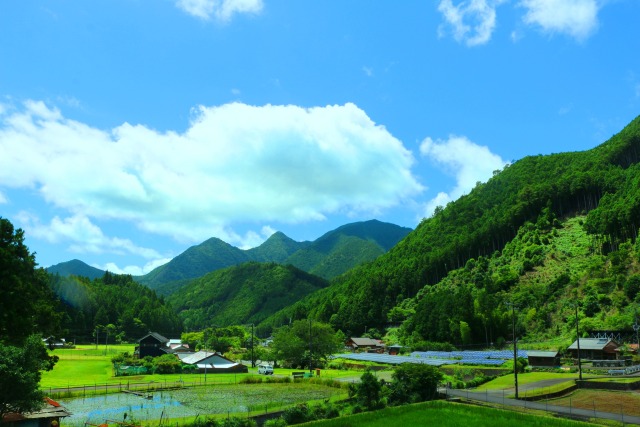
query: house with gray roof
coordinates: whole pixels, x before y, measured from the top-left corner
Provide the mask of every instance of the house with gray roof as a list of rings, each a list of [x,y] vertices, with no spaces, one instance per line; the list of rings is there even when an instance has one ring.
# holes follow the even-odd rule
[[[580,359],[599,360],[610,360],[618,358],[616,350],[619,346],[615,341],[607,338],[579,338],[580,352]],[[567,349],[573,358],[578,358],[578,340],[576,340]]]
[[[244,373],[248,372],[248,368],[245,365],[231,361],[220,354],[216,352],[203,351],[199,351],[194,353],[180,353],[176,354],[184,364],[196,366],[199,372],[220,373]]]

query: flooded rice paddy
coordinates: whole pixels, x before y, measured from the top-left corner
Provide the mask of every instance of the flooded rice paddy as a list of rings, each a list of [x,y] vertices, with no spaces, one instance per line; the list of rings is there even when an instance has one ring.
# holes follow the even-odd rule
[[[154,392],[146,394],[150,399],[137,395],[122,393],[111,394],[85,398],[59,399],[60,403],[66,407],[73,415],[64,420],[65,425],[101,424],[110,421],[122,421],[127,413],[127,421],[133,418],[138,421],[190,417],[198,415],[246,413],[250,411],[269,411],[281,409],[291,404],[313,400],[324,400],[342,394],[341,390],[322,386],[306,384],[243,384],[239,385],[223,385]]]

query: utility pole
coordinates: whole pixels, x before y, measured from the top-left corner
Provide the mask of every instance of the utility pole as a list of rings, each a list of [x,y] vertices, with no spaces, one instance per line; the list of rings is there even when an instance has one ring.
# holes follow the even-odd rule
[[[635,322],[633,326],[633,328],[636,333],[636,339],[638,347],[636,350],[636,354],[640,354],[640,341],[639,334],[640,326],[638,323],[637,308],[635,311]]]
[[[515,325],[515,305],[512,305],[512,328],[514,348],[514,373],[515,395],[515,399],[517,400],[519,399],[518,390],[518,385],[517,352],[517,339]]]
[[[251,327],[251,358],[252,368],[255,368],[254,346],[254,325],[252,322]]]
[[[312,374],[312,322],[310,318],[309,319],[309,366],[310,374]]]
[[[577,344],[578,368],[579,372],[579,380],[582,381],[581,357],[580,342],[579,326],[578,311],[578,305],[576,302],[575,307],[576,326]]]

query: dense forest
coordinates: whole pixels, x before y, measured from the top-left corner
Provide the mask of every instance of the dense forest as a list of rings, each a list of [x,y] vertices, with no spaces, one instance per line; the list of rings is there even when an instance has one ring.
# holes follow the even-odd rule
[[[638,157],[640,150],[640,116],[605,143],[589,151],[527,157],[499,171],[486,183],[480,183],[467,195],[438,209],[431,218],[424,219],[415,230],[386,254],[367,264],[353,269],[333,281],[330,287],[307,298],[266,320],[262,327],[275,326],[290,318],[296,319],[308,316],[331,323],[336,329],[358,334],[369,328],[383,329],[389,325],[405,321],[405,333],[412,334],[412,340],[444,340],[457,342],[486,343],[490,330],[494,340],[507,338],[509,310],[504,301],[515,299],[532,269],[541,268],[550,252],[543,243],[517,254],[527,260],[526,266],[517,267],[507,260],[505,250],[534,227],[539,235],[572,226],[567,219],[587,214],[579,229],[589,235],[586,250],[595,256],[593,262],[602,266],[596,272],[616,284],[616,289],[623,289],[627,280],[634,280],[634,264],[629,264],[627,270],[614,273],[609,266],[622,250],[629,252],[635,241],[640,220],[639,170]],[[538,279],[563,289],[572,284],[581,299],[588,296],[591,288],[585,284],[588,271],[570,271]],[[537,325],[550,329],[569,318],[552,317],[537,314]],[[528,302],[529,309],[550,310],[543,295]],[[617,305],[619,310],[633,301],[632,293]],[[581,306],[581,315],[591,318],[592,310]],[[605,293],[600,289],[593,298],[612,293],[614,288]],[[630,327],[631,316],[626,316],[622,326]],[[466,324],[464,336],[460,334],[461,321]],[[455,280],[467,268],[472,272]],[[492,262],[499,267],[488,269]]]
[[[95,340],[97,334],[102,342],[109,338],[105,335],[109,333],[111,341],[135,341],[151,331],[160,331],[171,336],[179,337],[183,329],[182,322],[174,310],[150,289],[137,283],[128,275],[118,275],[106,272],[103,277],[91,280],[87,278],[77,276],[63,277],[59,275],[49,275],[49,286],[60,300],[59,309],[64,315],[62,326],[65,337],[85,342]]]
[[[201,330],[214,325],[223,326],[258,323],[279,310],[299,301],[303,297],[327,286],[328,282],[320,277],[312,275],[290,265],[282,265],[274,263],[264,263],[251,262],[215,271],[191,282],[167,298],[183,320],[187,331]]]

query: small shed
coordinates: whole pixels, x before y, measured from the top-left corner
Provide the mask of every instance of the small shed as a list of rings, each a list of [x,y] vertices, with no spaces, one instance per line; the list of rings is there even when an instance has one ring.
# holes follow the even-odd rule
[[[614,341],[607,338],[579,338],[580,352],[580,359],[599,360],[609,360],[616,359],[618,344]],[[578,339],[568,348],[568,350],[573,358],[578,358]]]
[[[389,355],[398,355],[403,347],[402,345],[396,344],[394,345],[387,346],[387,351]]]
[[[2,426],[29,427],[59,427],[61,419],[72,414],[65,408],[57,402],[49,398],[45,398],[45,403],[43,408],[39,411],[28,413],[9,413],[4,415],[1,421]]]
[[[533,367],[551,367],[560,366],[560,356],[558,351],[541,351],[527,350],[527,354],[528,360],[529,365]]]

